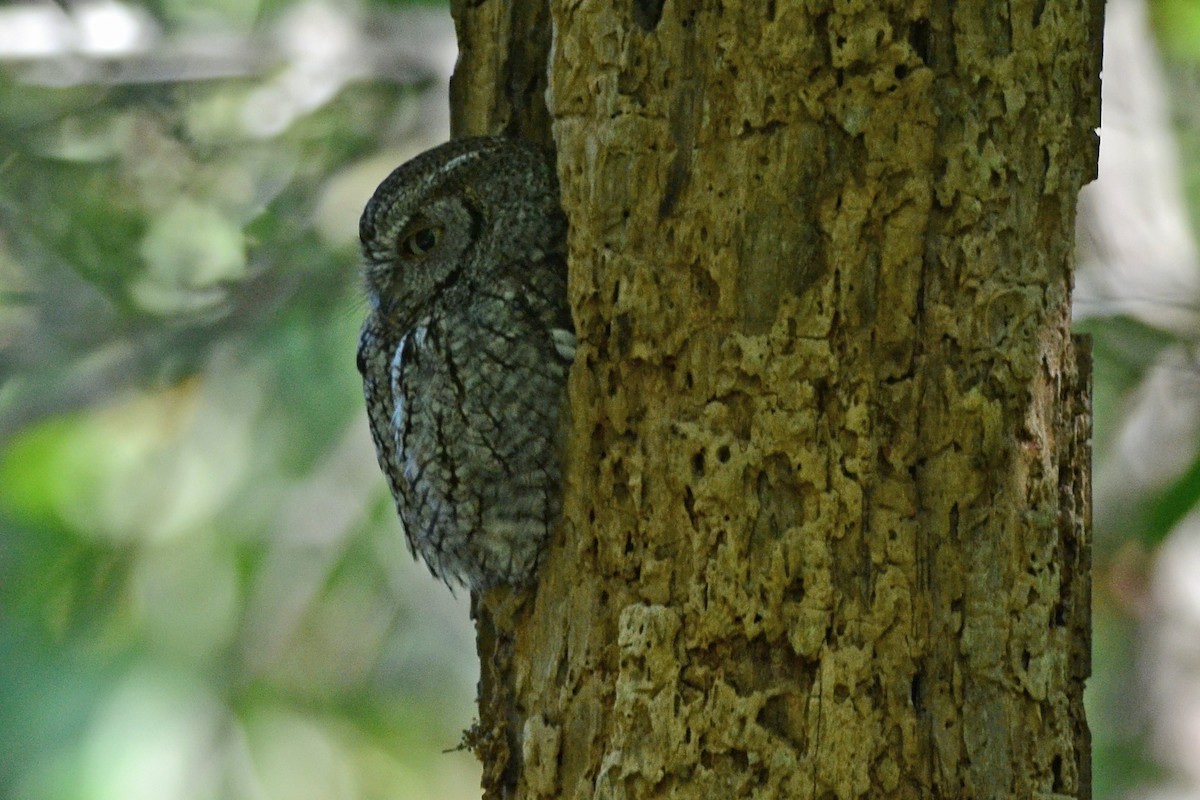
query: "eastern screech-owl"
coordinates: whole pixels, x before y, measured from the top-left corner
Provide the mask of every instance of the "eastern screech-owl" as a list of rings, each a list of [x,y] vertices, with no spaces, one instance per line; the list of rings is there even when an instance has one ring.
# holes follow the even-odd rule
[[[357,359],[378,460],[390,486],[410,547],[441,580],[479,590],[502,584],[529,584],[561,505],[560,422],[566,376],[576,346],[567,302],[565,256],[566,220],[561,209],[552,156],[530,145],[496,136],[456,140],[423,153],[390,173],[366,206],[359,225],[370,311],[362,331]]]

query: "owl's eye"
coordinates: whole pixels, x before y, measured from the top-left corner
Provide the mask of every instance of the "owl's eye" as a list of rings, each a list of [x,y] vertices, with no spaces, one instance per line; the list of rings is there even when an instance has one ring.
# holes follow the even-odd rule
[[[409,232],[402,242],[400,250],[403,255],[418,256],[423,256],[433,249],[441,240],[444,230],[441,225],[426,225]]]

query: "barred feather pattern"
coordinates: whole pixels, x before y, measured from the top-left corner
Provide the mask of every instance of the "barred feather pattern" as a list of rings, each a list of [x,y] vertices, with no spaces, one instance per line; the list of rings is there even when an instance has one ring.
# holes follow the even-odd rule
[[[480,590],[503,584],[521,586],[531,583],[561,508],[561,435],[566,377],[575,351],[566,293],[565,229],[551,156],[530,145],[496,137],[456,140],[427,152],[398,168],[382,183],[366,207],[360,225],[366,287],[371,309],[360,336],[358,356],[371,433],[411,549],[446,584]]]

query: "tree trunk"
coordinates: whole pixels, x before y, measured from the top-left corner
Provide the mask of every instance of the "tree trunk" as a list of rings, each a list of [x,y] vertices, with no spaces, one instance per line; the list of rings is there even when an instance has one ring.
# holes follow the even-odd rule
[[[569,386],[571,417],[563,531],[545,559],[536,595],[489,595],[477,603],[483,676],[478,737],[488,798],[919,798],[1090,798],[1089,738],[1081,699],[1089,665],[1089,356],[1068,330],[1076,192],[1096,169],[1101,2],[1056,0],[851,4],[693,0],[539,4],[464,0],[455,6],[463,50],[455,90],[457,132],[506,131],[555,142],[570,233],[571,297],[580,343]],[[523,30],[517,17],[554,22],[547,106],[512,87],[537,87],[546,61],[528,48],[552,45],[548,29]]]

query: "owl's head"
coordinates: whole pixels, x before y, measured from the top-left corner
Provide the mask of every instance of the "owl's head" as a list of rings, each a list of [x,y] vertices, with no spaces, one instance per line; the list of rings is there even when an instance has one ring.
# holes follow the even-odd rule
[[[412,324],[432,303],[457,301],[468,296],[473,286],[488,280],[493,270],[538,260],[552,249],[561,249],[566,227],[559,204],[558,186],[550,154],[522,141],[493,137],[479,137],[452,141],[426,152],[397,168],[382,182],[367,205],[360,221],[360,237],[365,265],[365,283],[374,314],[401,325]]]

